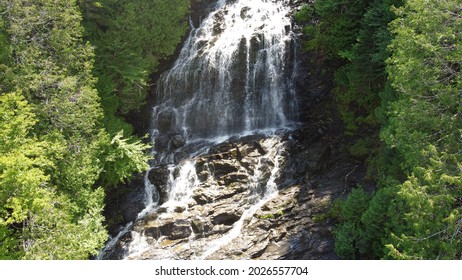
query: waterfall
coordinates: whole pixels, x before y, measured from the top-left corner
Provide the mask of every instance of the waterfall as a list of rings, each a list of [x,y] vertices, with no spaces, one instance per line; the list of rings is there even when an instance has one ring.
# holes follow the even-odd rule
[[[124,229],[124,241],[119,246],[124,258],[155,258],[159,259],[208,258],[225,246],[238,236],[242,229],[264,203],[275,196],[278,191],[276,181],[281,175],[285,142],[275,131],[293,125],[297,120],[297,100],[294,88],[296,45],[292,27],[290,0],[240,0],[230,1],[220,0],[215,3],[216,7],[197,27],[191,26],[191,31],[171,69],[162,74],[157,82],[156,101],[152,111],[152,136],[154,147],[154,158],[153,169],[165,167],[167,177],[156,185],[149,180],[149,174],[145,175],[146,207],[138,216],[138,220]],[[208,204],[232,197],[230,209],[209,209]],[[181,253],[167,248],[181,244]],[[112,240],[109,246],[114,246],[117,241]],[[266,136],[251,138],[262,133]]]
[[[187,140],[225,136],[262,129],[281,127],[288,125],[295,121],[297,116],[297,102],[293,87],[295,44],[291,24],[289,1],[255,0],[242,0],[238,1],[218,1],[216,10],[205,19],[198,28],[193,28],[180,53],[179,57],[171,69],[163,74],[157,84],[157,104],[153,110],[153,118],[154,134],[158,136],[178,134]],[[163,143],[159,143],[158,148],[162,148]]]

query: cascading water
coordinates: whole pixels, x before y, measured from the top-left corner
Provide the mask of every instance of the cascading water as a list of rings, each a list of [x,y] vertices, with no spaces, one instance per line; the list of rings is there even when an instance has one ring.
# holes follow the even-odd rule
[[[295,52],[294,36],[292,32],[289,1],[253,0],[227,1],[222,0],[217,3],[217,9],[206,18],[198,28],[193,28],[177,60],[172,68],[161,76],[157,88],[157,103],[153,111],[154,134],[158,136],[155,148],[162,150],[169,149],[166,135],[178,134],[188,141],[197,139],[231,135],[253,130],[281,127],[291,124],[297,119],[297,102],[292,83],[295,70],[294,58]]]
[[[216,3],[216,7],[198,27],[193,27],[174,66],[162,75],[157,83],[156,104],[153,109],[153,137],[155,162],[150,174],[145,179],[147,201],[146,208],[139,215],[133,226],[129,225],[124,233],[130,241],[120,245],[123,258],[177,259],[186,258],[209,258],[239,235],[242,228],[261,206],[277,192],[276,180],[280,177],[280,172],[285,140],[274,134],[275,130],[293,125],[297,118],[297,101],[293,83],[296,67],[295,61],[296,47],[291,21],[289,0],[243,0],[229,1],[221,0]],[[230,140],[254,134],[273,131],[264,137],[256,137],[238,144]],[[160,169],[164,170],[165,179],[158,179]],[[176,251],[180,245],[187,250]]]

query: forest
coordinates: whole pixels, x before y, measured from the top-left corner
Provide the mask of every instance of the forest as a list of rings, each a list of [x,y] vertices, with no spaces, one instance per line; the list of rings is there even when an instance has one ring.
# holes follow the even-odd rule
[[[89,259],[97,254],[107,240],[107,224],[103,212],[106,196],[137,173],[149,170],[150,142],[136,133],[127,119],[146,103],[152,77],[162,63],[174,55],[188,30],[188,17],[193,0],[0,0],[0,259]],[[318,54],[333,73],[332,95],[344,127],[343,137],[348,140],[348,155],[368,164],[367,177],[375,185],[372,192],[359,185],[352,189],[347,198],[333,205],[330,214],[337,222],[334,232],[336,255],[342,259],[460,259],[462,250],[462,73],[462,3],[457,0],[304,0],[302,8],[295,14],[295,22],[303,27],[302,46],[304,52]]]
[[[108,238],[102,213],[105,195],[120,183],[130,179],[133,173],[148,170],[148,146],[141,138],[134,136],[132,126],[124,120],[125,115],[142,105],[147,92],[149,77],[156,69],[160,61],[173,53],[186,30],[189,1],[183,0],[168,1],[156,0],[131,1],[111,0],[104,1],[84,0],[41,0],[35,1],[1,0],[0,8],[0,182],[0,259],[86,259],[97,254]]]
[[[352,139],[349,151],[351,155],[367,162],[369,178],[377,185],[372,195],[359,186],[352,190],[347,199],[334,207],[332,214],[339,221],[335,231],[335,252],[340,258],[349,259],[461,259],[462,196],[461,111],[462,75],[461,71],[462,51],[462,5],[460,1],[408,0],[339,1],[333,0],[318,0],[312,5],[306,5],[297,16],[297,20],[304,22],[315,21],[304,28],[306,39],[303,47],[308,51],[322,52],[334,69],[334,87],[332,91],[339,112],[345,125],[345,137]]]

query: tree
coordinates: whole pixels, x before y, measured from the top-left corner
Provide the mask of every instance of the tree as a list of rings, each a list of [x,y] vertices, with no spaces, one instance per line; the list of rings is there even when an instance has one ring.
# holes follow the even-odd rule
[[[148,168],[147,161],[149,157],[143,152],[147,146],[135,140],[122,138],[120,133],[114,141],[102,126],[103,113],[95,86],[96,80],[93,76],[93,48],[82,40],[83,32],[80,13],[75,1],[53,0],[15,1],[5,0],[0,5],[2,16],[0,23],[0,67],[7,70],[1,77],[0,98],[0,259],[85,259],[97,253],[107,238],[102,211],[104,203],[105,188],[129,178],[133,172],[141,172]]]
[[[87,136],[91,134],[102,116],[98,94],[93,86],[95,80],[91,73],[93,55],[92,48],[81,40],[83,30],[80,24],[81,16],[73,1],[41,1],[29,2],[7,0],[6,16],[9,22],[9,29],[11,43],[14,50],[14,66],[15,78],[12,82],[13,86],[21,89],[23,93],[36,107],[40,120],[41,130],[46,131],[52,128],[61,131],[68,139],[81,134]],[[86,119],[85,123],[81,119]]]
[[[396,11],[399,17],[390,25],[395,36],[390,46],[393,54],[388,61],[388,70],[392,84],[398,93],[397,100],[390,103],[388,114],[388,124],[383,129],[381,136],[390,149],[394,150],[402,159],[401,167],[407,178],[399,187],[389,215],[397,219],[391,224],[391,238],[387,245],[388,257],[410,259],[448,259],[459,258],[461,249],[460,221],[461,217],[460,202],[462,191],[461,173],[460,133],[462,126],[460,121],[461,109],[460,95],[462,88],[462,76],[460,69],[462,39],[460,13],[461,7],[459,1],[436,1],[408,0],[404,6]]]
[[[94,191],[88,188],[84,206],[76,205],[71,196],[60,191],[60,186],[54,186],[49,171],[56,170],[59,160],[66,151],[65,142],[54,137],[47,137],[40,139],[34,136],[32,131],[37,120],[32,108],[19,92],[3,94],[0,98],[0,110],[1,114],[0,125],[0,206],[0,237],[1,243],[0,250],[2,259],[11,258],[56,259],[84,259],[96,253],[106,239],[106,234],[102,224],[103,218],[101,213],[104,194],[101,189]],[[84,212],[83,216],[77,215],[78,211]],[[82,196],[81,192],[75,196]]]
[[[343,220],[336,230],[337,252],[344,257],[351,258],[357,255],[405,259],[460,258],[460,237],[461,157],[460,153],[461,109],[460,94],[462,89],[460,68],[462,42],[460,13],[461,7],[457,1],[434,1],[420,0],[396,1],[358,1],[347,7],[343,7],[344,2],[326,1],[317,1],[315,8],[321,19],[312,45],[338,59],[343,59],[342,66],[336,71],[334,93],[348,132],[360,138],[350,150],[356,155],[367,155],[378,146],[381,152],[375,161],[382,176],[378,182],[379,188],[359,220]],[[377,135],[380,127],[380,138],[386,146],[380,145]],[[352,191],[351,200],[358,195]],[[364,137],[366,133],[374,138]],[[350,15],[346,20],[342,15]],[[394,8],[395,15],[389,10]]]
[[[334,232],[335,242],[335,251],[338,256],[345,259],[357,259],[364,251],[362,242],[363,240],[363,225],[361,221],[361,217],[368,207],[369,201],[369,196],[360,188],[354,188],[341,206],[341,211],[339,220],[340,224],[336,227]]]
[[[86,37],[96,48],[95,75],[99,77],[98,88],[106,118],[104,123],[109,132],[114,136],[119,130],[124,130],[126,135],[130,135],[131,128],[123,122],[120,116],[126,114],[130,111],[139,109],[144,104],[149,85],[149,77],[156,71],[160,61],[165,59],[174,53],[183,36],[187,29],[186,15],[189,7],[189,0],[145,0],[137,1],[107,0],[100,1],[88,0],[80,0],[79,3],[84,15],[84,25],[86,29]]]

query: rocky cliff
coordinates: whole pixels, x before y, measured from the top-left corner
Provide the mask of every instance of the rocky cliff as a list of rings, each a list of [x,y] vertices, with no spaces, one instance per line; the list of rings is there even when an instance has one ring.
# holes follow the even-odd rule
[[[335,259],[332,230],[334,221],[329,216],[330,208],[336,199],[347,193],[349,189],[362,181],[365,173],[363,165],[350,158],[343,148],[341,122],[338,117],[329,91],[331,78],[329,68],[324,65],[322,55],[312,53],[297,55],[297,78],[293,85],[298,93],[297,99],[300,117],[303,123],[288,129],[273,130],[269,133],[254,132],[246,136],[232,137],[223,142],[215,141],[204,143],[186,141],[187,136],[178,133],[161,135],[155,139],[156,148],[165,160],[158,160],[146,176],[141,175],[127,186],[121,186],[108,204],[106,212],[110,225],[109,229],[114,238],[99,257],[111,259]],[[157,116],[157,129],[162,132],[164,126],[170,129],[176,121],[165,114]],[[295,10],[300,1],[289,1]],[[146,191],[145,185],[153,187],[152,191]]]

